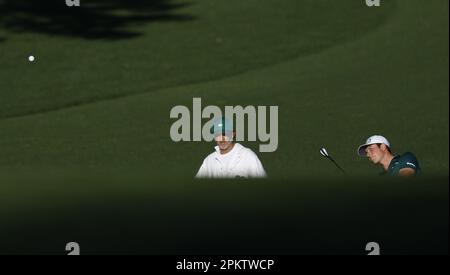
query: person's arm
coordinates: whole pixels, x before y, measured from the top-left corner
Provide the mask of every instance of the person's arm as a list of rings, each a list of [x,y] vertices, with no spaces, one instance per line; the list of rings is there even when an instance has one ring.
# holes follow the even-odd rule
[[[400,176],[412,176],[416,174],[418,169],[419,169],[419,165],[417,159],[412,153],[408,152],[404,154],[400,163],[400,168],[398,174]]]
[[[404,168],[399,170],[399,175],[402,176],[411,176],[415,175],[416,172],[417,171],[411,168]]]
[[[196,178],[204,178],[208,177],[208,171],[207,167],[206,160],[204,160],[200,168],[195,177]]]
[[[251,168],[250,177],[259,178],[263,178],[267,177],[267,175],[265,171],[261,162],[257,156],[257,155],[252,152],[252,159],[253,157]]]

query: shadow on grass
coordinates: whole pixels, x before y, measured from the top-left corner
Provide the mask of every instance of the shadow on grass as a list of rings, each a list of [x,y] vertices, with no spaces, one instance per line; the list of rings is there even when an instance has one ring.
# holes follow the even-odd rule
[[[172,0],[135,0],[131,1],[121,0],[97,0],[81,1],[81,7],[67,7],[64,0],[42,0],[38,1],[18,0],[0,0],[0,28],[10,32],[29,32],[76,37],[87,39],[108,39],[115,40],[133,38],[143,34],[130,29],[134,27],[153,22],[182,22],[194,20],[193,16],[181,13],[176,13],[177,10],[187,6],[187,3],[176,3]],[[5,37],[0,38],[0,42],[5,41]]]
[[[63,254],[66,242],[77,240],[84,254],[240,255],[365,254],[365,245],[372,240],[381,244],[383,254],[448,254],[448,177],[439,179],[389,180],[382,182],[371,180],[331,181],[285,181],[257,182],[228,180],[219,182],[203,181],[164,182],[164,189],[149,189],[147,180],[111,181],[73,181],[55,182],[49,185],[33,181],[21,184],[21,189],[30,191],[29,186],[39,186],[40,192],[34,192],[31,198],[25,190],[17,194],[16,201],[30,198],[20,203],[23,207],[0,207],[0,254]]]

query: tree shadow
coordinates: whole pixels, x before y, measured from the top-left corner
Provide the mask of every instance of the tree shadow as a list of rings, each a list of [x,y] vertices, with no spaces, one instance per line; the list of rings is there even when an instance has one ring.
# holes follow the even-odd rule
[[[131,29],[140,25],[155,22],[182,22],[194,20],[193,16],[175,11],[190,4],[169,0],[81,0],[81,7],[68,7],[64,0],[0,0],[0,27],[9,32],[29,32],[76,37],[87,39],[104,39],[117,40],[131,38],[142,35],[142,33]],[[8,37],[2,37],[0,43]]]

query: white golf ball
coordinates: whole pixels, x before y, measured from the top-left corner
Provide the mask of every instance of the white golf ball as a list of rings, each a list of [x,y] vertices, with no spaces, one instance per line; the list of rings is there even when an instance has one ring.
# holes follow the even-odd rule
[[[32,62],[36,59],[35,58],[34,56],[29,56],[29,58],[28,58],[30,62]]]

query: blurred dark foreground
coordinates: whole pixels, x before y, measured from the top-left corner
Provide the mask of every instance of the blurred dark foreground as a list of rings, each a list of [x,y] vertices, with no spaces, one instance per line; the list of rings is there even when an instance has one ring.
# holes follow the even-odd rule
[[[366,254],[365,247],[368,242],[378,242],[382,254],[448,254],[448,226],[449,208],[448,177],[402,180],[383,177],[368,179],[342,178],[330,180],[296,180],[288,181],[266,180],[259,181],[239,180],[202,181],[194,180],[165,181],[144,177],[120,176],[110,179],[99,176],[61,176],[28,178],[2,179],[0,187],[0,254],[66,254],[65,244],[73,241],[79,243],[82,254],[235,255]]]

